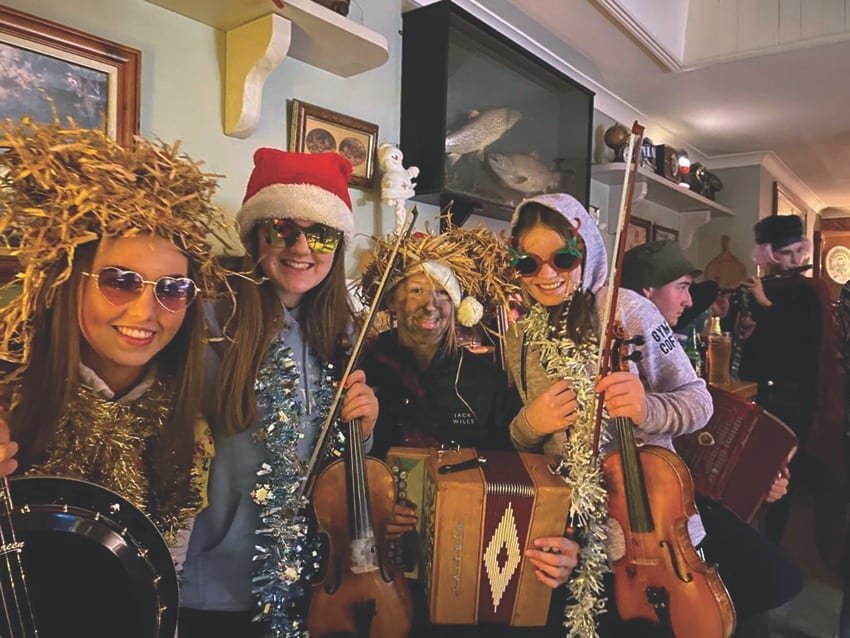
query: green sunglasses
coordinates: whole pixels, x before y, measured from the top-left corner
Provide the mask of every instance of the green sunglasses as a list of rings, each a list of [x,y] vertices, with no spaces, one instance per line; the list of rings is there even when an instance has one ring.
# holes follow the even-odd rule
[[[343,235],[342,231],[317,222],[307,227],[299,226],[293,218],[270,218],[260,222],[266,241],[270,246],[291,248],[297,242],[300,235],[304,235],[308,247],[312,252],[326,254],[334,252],[342,239]]]

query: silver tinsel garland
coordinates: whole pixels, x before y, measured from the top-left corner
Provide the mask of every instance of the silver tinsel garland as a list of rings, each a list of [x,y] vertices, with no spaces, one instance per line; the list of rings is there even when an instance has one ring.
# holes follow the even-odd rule
[[[322,428],[334,396],[334,383],[330,365],[324,365],[318,386],[312,389],[315,408],[311,416],[306,414],[300,396],[300,371],[290,348],[279,338],[273,342],[255,384],[257,400],[263,415],[261,426],[256,435],[257,442],[269,449],[268,463],[263,463],[257,473],[257,482],[251,497],[261,508],[255,548],[252,590],[260,609],[257,620],[269,619],[273,637],[303,638],[308,636],[305,620],[305,577],[318,571],[321,558],[317,539],[311,534],[306,499],[300,496],[306,478],[306,465],[298,455],[297,445],[306,430]]]
[[[578,566],[567,584],[571,597],[564,611],[567,636],[585,638],[596,635],[596,618],[605,608],[602,578],[609,569],[605,548],[607,511],[607,494],[603,485],[600,459],[593,449],[593,442],[597,398],[594,390],[598,356],[596,339],[590,339],[579,345],[567,336],[563,319],[557,326],[549,322],[549,309],[535,303],[526,316],[518,322],[530,348],[539,348],[541,364],[551,380],[567,380],[576,394],[579,407],[579,418],[566,432],[565,443],[561,451],[560,472],[566,483],[572,487],[570,518],[580,531],[580,549]]]

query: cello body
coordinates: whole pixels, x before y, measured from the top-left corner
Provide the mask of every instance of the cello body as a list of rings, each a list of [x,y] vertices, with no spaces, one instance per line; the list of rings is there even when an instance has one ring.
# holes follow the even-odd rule
[[[730,597],[715,567],[707,565],[693,547],[687,528],[687,518],[697,513],[693,497],[693,481],[683,461],[673,452],[658,446],[635,447],[640,472],[651,486],[646,492],[650,526],[643,525],[628,508],[640,508],[640,496],[632,493],[631,486],[627,485],[630,459],[624,460],[622,452],[614,452],[603,460],[603,470],[609,495],[609,515],[618,521],[625,535],[625,555],[613,563],[615,599],[618,612],[622,619],[646,619],[668,627],[676,638],[728,638],[735,628],[735,611]]]
[[[338,459],[323,469],[317,478],[313,492],[313,506],[320,533],[327,537],[327,551],[322,580],[314,585],[306,621],[311,637],[321,638],[326,636],[345,635],[360,638],[403,638],[409,635],[412,621],[412,598],[401,568],[395,569],[387,556],[384,531],[392,516],[392,508],[396,498],[395,482],[390,468],[384,463],[371,457],[359,456],[363,463],[361,468],[368,490],[366,508],[357,484],[352,491],[350,458]],[[347,508],[340,496],[349,493]],[[367,511],[371,512],[368,520],[364,520]],[[352,472],[358,474],[358,467]]]

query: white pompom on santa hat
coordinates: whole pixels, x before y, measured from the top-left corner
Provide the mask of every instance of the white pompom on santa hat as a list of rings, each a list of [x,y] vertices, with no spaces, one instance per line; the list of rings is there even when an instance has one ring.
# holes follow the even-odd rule
[[[254,225],[261,220],[273,218],[291,218],[308,220],[327,225],[343,232],[347,243],[355,231],[348,185],[352,172],[352,166],[347,159],[336,153],[318,153],[314,154],[282,151],[274,148],[259,148],[254,155],[254,168],[248,183],[242,206],[236,216],[240,229],[240,236],[245,243]]]

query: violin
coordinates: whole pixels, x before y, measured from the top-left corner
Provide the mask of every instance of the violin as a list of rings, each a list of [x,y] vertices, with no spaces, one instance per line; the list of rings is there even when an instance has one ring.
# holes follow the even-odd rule
[[[687,526],[688,518],[696,514],[693,481],[685,464],[674,452],[659,446],[637,446],[633,432],[634,426],[628,418],[618,417],[613,419],[620,449],[602,460],[603,475],[608,493],[609,516],[617,521],[623,532],[625,543],[625,554],[613,563],[614,596],[620,617],[624,620],[642,619],[659,624],[677,638],[728,638],[734,629],[735,613],[730,597],[715,568],[705,564],[691,543]],[[609,275],[609,292],[604,310],[603,330],[599,352],[599,376],[604,377],[608,372],[620,370],[626,360],[639,361],[643,353],[626,353],[630,346],[644,344],[642,335],[629,340],[622,326],[615,318],[628,225],[636,172],[634,150],[643,134],[643,127],[635,122],[630,136],[625,175],[617,232],[617,245]],[[597,401],[594,449],[598,449],[602,418],[603,401]]]
[[[306,623],[311,637],[351,636],[357,638],[404,638],[409,635],[412,622],[412,598],[401,568],[396,568],[389,556],[389,548],[385,536],[386,525],[391,521],[396,495],[395,482],[390,468],[380,460],[365,456],[360,423],[356,418],[347,424],[347,443],[345,455],[317,470],[326,454],[326,443],[340,406],[345,380],[356,365],[363,343],[381,299],[401,244],[412,228],[416,218],[415,207],[407,230],[399,235],[382,276],[373,302],[352,350],[347,335],[341,335],[337,344],[338,356],[349,359],[309,464],[303,495],[311,500],[318,533],[324,540],[325,554],[319,577],[314,579]],[[346,506],[341,505],[341,495],[345,495]]]
[[[319,637],[343,634],[364,638],[403,638],[408,636],[412,621],[412,599],[402,569],[397,569],[390,558],[384,531],[391,520],[396,496],[395,482],[390,468],[380,460],[365,456],[359,420],[353,420],[348,424],[346,456],[327,465],[318,475],[313,490],[312,503],[319,534],[326,538],[326,561],[322,570],[323,578],[313,585],[313,592],[307,617],[307,626],[311,636]],[[340,506],[340,494],[346,494],[347,508]]]
[[[693,480],[684,462],[674,452],[659,446],[636,446],[631,420],[617,416],[614,420],[620,450],[607,456],[602,464],[609,500],[609,515],[619,523],[625,537],[625,554],[613,564],[615,601],[620,617],[625,620],[642,619],[653,621],[668,629],[675,638],[728,638],[735,627],[735,611],[730,597],[715,567],[706,564],[692,545],[687,526],[688,518],[696,514]],[[640,352],[624,355],[630,344],[642,345],[643,337],[627,339],[620,325],[615,325],[615,340],[612,349],[612,370],[620,369],[623,360],[639,360]]]

